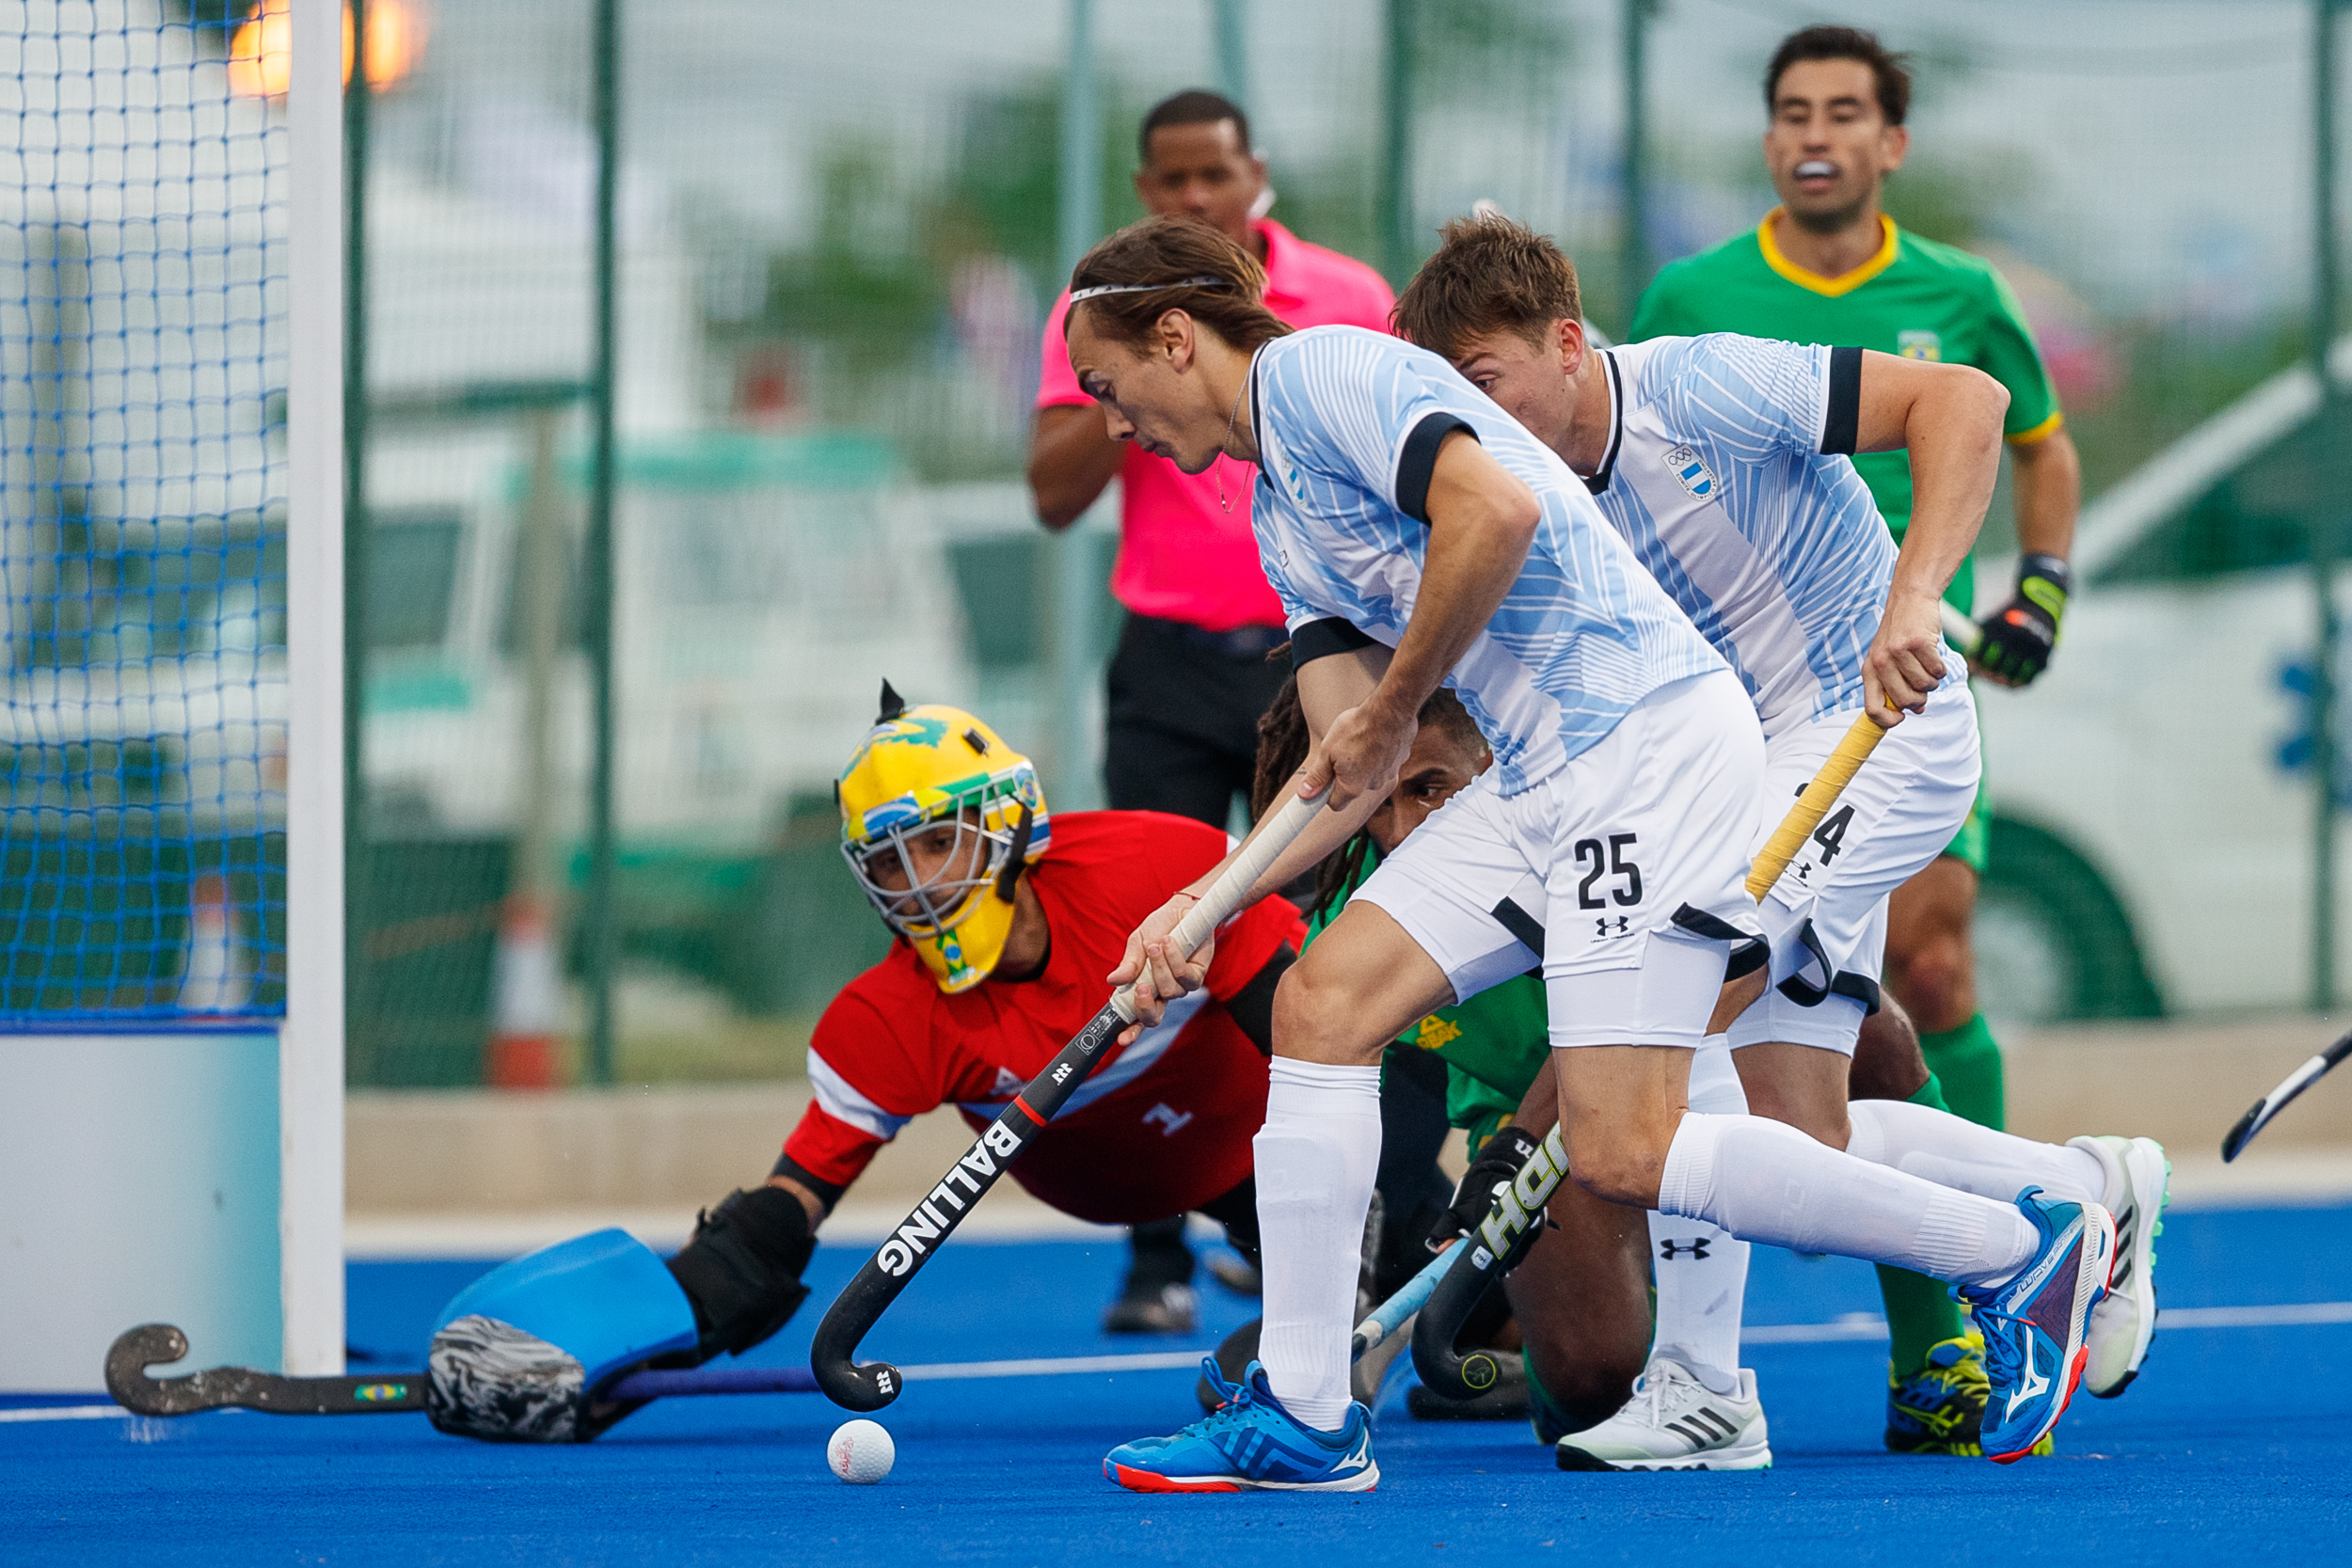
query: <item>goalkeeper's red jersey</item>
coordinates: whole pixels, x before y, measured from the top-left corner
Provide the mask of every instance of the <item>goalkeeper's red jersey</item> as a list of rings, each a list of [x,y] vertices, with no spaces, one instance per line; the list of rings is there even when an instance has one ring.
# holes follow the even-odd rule
[[[1044,972],[1027,982],[989,981],[955,996],[944,995],[905,943],[845,988],[825,1011],[811,1039],[808,1069],[815,1098],[784,1147],[787,1159],[821,1181],[846,1188],[908,1119],[953,1102],[977,1131],[1097,1013],[1111,992],[1104,977],[1120,961],[1128,936],[1148,914],[1222,859],[1231,845],[1225,832],[1185,818],[1148,812],[1095,812],[1054,816],[1051,847],[1028,875],[1048,918],[1052,944]],[[1264,1119],[1268,1064],[1222,1005],[1248,984],[1282,944],[1301,945],[1305,927],[1288,901],[1271,896],[1239,914],[1221,931],[1205,987],[1171,1005],[1161,1023],[1108,1055],[1010,1169],[1036,1197],[1080,1220],[1128,1225],[1178,1214],[1228,1192],[1251,1172],[1251,1140]]]

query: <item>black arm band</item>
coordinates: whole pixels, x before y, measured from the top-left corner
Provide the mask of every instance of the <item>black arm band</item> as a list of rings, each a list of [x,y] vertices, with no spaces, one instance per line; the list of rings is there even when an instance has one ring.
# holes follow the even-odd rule
[[[1298,955],[1287,942],[1279,947],[1256,974],[1224,1005],[1227,1013],[1263,1054],[1272,1057],[1272,1017],[1275,995],[1281,977],[1295,962]]]
[[[815,1176],[786,1154],[780,1157],[772,1168],[771,1175],[785,1177],[803,1186],[819,1198],[827,1213],[831,1212],[846,1191],[846,1186],[826,1181]]]
[[[1477,436],[1468,421],[1456,414],[1440,410],[1426,414],[1406,438],[1399,459],[1396,479],[1396,495],[1399,511],[1427,526],[1429,522],[1427,497],[1438,451],[1446,436],[1457,429],[1469,433],[1474,440]]]
[[[1303,625],[1292,634],[1291,657],[1294,670],[1321,657],[1352,652],[1373,644],[1375,640],[1343,619],[1327,618]]]
[[[1839,347],[1830,350],[1829,391],[1820,450],[1823,454],[1853,455],[1857,445],[1860,380],[1864,351],[1858,347]]]

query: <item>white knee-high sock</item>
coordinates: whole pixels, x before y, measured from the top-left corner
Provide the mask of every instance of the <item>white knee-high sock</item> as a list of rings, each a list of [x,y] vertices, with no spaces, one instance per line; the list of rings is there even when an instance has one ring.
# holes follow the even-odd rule
[[[1847,1151],[1862,1159],[1996,1201],[2012,1201],[2026,1186],[2041,1185],[2051,1196],[2069,1201],[2106,1203],[2106,1174],[2099,1158],[2087,1149],[2040,1143],[1985,1128],[1945,1111],[1896,1101],[1858,1101],[1848,1106],[1853,1132]]]
[[[1318,1429],[1336,1430],[1344,1422],[1350,1401],[1350,1348],[1364,1227],[1380,1154],[1379,1068],[1330,1066],[1276,1057],[1271,1066],[1266,1118],[1253,1144],[1263,1264],[1263,1326],[1260,1354],[1274,1395],[1295,1418]]]
[[[1651,1355],[1680,1361],[1715,1393],[1728,1396],[1738,1390],[1740,1335],[1751,1245],[1703,1219],[1670,1216],[1652,1210],[1648,1216],[1658,1314]],[[1709,1037],[1693,1056],[1689,1096],[1692,1110],[1744,1116],[1748,1103],[1723,1036]]]
[[[1828,1252],[1901,1267],[1947,1281],[1980,1286],[2009,1279],[2033,1257],[2040,1240],[2034,1227],[2013,1206],[1944,1187],[1821,1145],[1792,1127],[1765,1118],[1691,1112],[1681,1119],[1664,1164],[1660,1206],[1666,1212],[1706,1219],[1746,1240],[1804,1251]]]

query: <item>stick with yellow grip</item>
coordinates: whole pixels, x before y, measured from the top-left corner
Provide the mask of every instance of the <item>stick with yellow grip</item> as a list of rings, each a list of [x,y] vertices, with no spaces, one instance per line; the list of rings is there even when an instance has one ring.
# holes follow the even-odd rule
[[[1755,859],[1745,886],[1751,896],[1760,901],[1774,884],[1887,732],[1866,712],[1858,715],[1851,727]]]

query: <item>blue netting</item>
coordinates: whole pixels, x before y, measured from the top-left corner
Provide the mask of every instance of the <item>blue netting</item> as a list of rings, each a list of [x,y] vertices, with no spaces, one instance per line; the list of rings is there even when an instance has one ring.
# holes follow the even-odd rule
[[[0,1026],[44,1029],[283,1013],[285,666],[284,467],[286,143],[283,104],[233,91],[224,7],[136,0],[0,0]],[[258,86],[249,61],[234,86]]]

